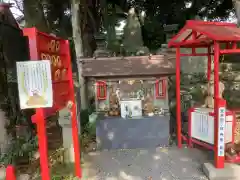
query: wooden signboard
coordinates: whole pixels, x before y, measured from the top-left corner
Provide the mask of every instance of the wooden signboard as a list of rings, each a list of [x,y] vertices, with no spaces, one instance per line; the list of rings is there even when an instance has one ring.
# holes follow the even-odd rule
[[[29,46],[30,56],[31,60],[49,60],[51,64],[52,83],[53,95],[53,106],[50,108],[37,108],[36,113],[32,118],[33,122],[37,124],[38,137],[39,141],[39,146],[41,169],[41,174],[44,180],[50,180],[48,165],[47,150],[47,145],[45,121],[47,117],[51,116],[71,103],[70,111],[71,111],[72,118],[71,118],[73,142],[75,157],[75,169],[77,177],[81,177],[80,158],[80,150],[78,136],[78,125],[76,117],[76,108],[74,90],[72,74],[71,60],[69,42],[70,41],[59,38],[40,32],[35,28],[25,28],[23,31],[24,35],[28,37],[29,41]]]

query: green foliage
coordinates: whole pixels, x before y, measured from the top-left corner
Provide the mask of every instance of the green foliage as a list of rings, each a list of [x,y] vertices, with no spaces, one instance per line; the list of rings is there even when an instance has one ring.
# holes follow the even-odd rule
[[[88,124],[89,120],[89,116],[90,114],[89,109],[85,109],[87,110],[81,110],[80,115],[81,129],[85,129],[83,128]]]
[[[104,25],[105,31],[109,25],[111,26],[124,17],[123,12],[127,13],[130,6],[134,6],[138,12],[144,11],[146,14],[142,27],[144,44],[146,46],[151,50],[157,50],[164,41],[163,26],[165,24],[173,24],[177,23],[182,27],[187,19],[192,19],[197,15],[211,19],[225,20],[233,10],[232,0],[178,0],[164,1],[164,2],[157,0],[148,1],[144,0],[133,0],[129,1],[125,0],[111,0],[101,1],[93,0],[91,1],[84,1],[81,3],[83,12],[82,11],[81,20],[86,34],[93,34],[102,30]],[[43,5],[43,9],[46,15],[46,19],[52,31],[57,34],[64,37],[72,35],[71,18],[71,13],[66,13],[71,7],[71,1],[59,0],[46,0]],[[114,39],[113,44],[110,48],[112,51],[119,48]]]
[[[89,102],[90,106],[89,105],[88,109],[83,110],[83,109],[81,110],[80,115],[80,120],[82,132],[83,134],[87,128],[88,130],[89,120],[89,115],[91,115],[95,110],[95,104],[91,102]]]
[[[96,122],[92,122],[94,123],[87,123],[85,127],[84,126],[84,131],[87,135],[87,137],[88,135],[90,139],[93,138],[97,137],[96,136]]]
[[[9,148],[6,153],[2,153],[0,156],[0,165],[6,166],[7,165],[11,164],[15,164],[17,160],[21,157],[33,157],[34,154],[37,150],[38,146],[38,142],[37,137],[29,137],[28,139],[20,137],[21,138],[13,139]]]
[[[81,180],[77,177],[75,177],[71,175],[67,176],[63,176],[59,175],[60,176],[54,176],[50,179],[53,180]]]

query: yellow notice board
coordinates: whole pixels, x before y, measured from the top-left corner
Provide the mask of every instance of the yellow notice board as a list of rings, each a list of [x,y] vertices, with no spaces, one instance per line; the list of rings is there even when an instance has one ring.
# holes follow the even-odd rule
[[[48,60],[42,60],[40,61],[33,61],[21,62],[17,62],[17,72],[18,88],[20,103],[20,109],[37,108],[52,107],[53,105],[53,96],[52,85],[51,68],[50,61]]]

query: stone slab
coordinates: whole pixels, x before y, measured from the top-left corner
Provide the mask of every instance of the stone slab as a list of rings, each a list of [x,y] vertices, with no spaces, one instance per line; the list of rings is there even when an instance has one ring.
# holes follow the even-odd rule
[[[169,140],[170,120],[169,116],[156,116],[154,117],[146,117],[135,119],[124,119],[116,117],[117,118],[110,118],[110,117],[100,120],[96,122],[96,127],[97,145],[98,149],[109,149],[107,150],[116,149],[124,149],[147,148],[153,148],[161,146],[169,146]]]
[[[240,180],[239,171],[240,173],[240,166],[235,164],[225,163],[225,165],[224,169],[219,169],[215,168],[213,164],[211,163],[204,163],[203,166],[203,171],[205,174],[209,179],[210,180]]]

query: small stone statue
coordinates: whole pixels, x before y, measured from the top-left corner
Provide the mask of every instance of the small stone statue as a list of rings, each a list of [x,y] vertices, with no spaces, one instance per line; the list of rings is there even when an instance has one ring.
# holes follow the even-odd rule
[[[110,102],[109,106],[110,104],[109,115],[112,116],[116,116],[120,115],[120,111],[119,100],[117,95],[116,92],[112,91],[114,90],[112,88],[109,96],[109,104]]]
[[[210,81],[209,80],[208,85],[207,92],[208,96],[206,97],[204,107],[210,108],[214,108],[214,76],[215,75],[211,74]],[[223,93],[225,89],[225,88],[224,84],[220,81],[219,82],[219,97],[222,98]]]
[[[155,108],[154,109],[153,99],[152,95],[149,93],[148,92],[145,98],[143,107],[144,113],[145,115],[149,116],[153,115]]]

